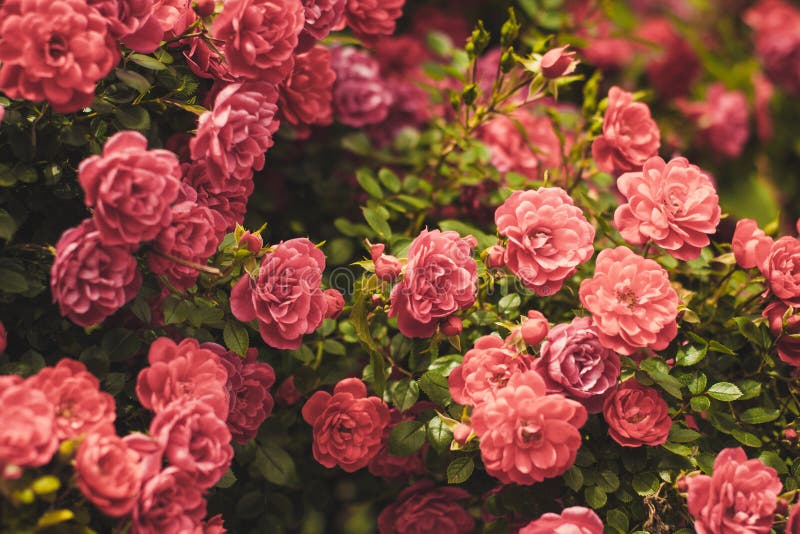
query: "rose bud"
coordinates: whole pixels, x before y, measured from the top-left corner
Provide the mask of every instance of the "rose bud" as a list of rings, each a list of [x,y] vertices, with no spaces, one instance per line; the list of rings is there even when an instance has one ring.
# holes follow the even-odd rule
[[[195,5],[195,12],[201,17],[207,17],[213,14],[215,10],[215,0],[198,0]]]
[[[497,244],[489,248],[485,252],[485,258],[484,262],[487,268],[493,269],[502,268],[504,265],[504,259],[505,249],[501,245]]]
[[[521,324],[520,329],[521,334],[526,344],[532,346],[541,342],[546,336],[549,330],[549,325],[547,320],[540,311],[530,310],[527,314],[528,318]]]
[[[290,406],[297,403],[303,396],[301,392],[296,387],[294,383],[294,376],[290,376],[281,383],[274,396],[275,400],[283,405]]]
[[[253,234],[249,231],[245,231],[239,239],[238,243],[240,247],[246,248],[251,252],[255,254],[259,252],[263,247],[263,240],[261,236],[256,234]]]
[[[440,323],[440,329],[442,333],[449,337],[458,336],[462,332],[463,328],[463,324],[460,318],[455,316],[451,316],[446,319]]]
[[[453,433],[454,440],[461,445],[465,445],[468,439],[472,432],[472,428],[468,425],[463,423],[460,423],[454,428]]]
[[[784,439],[791,441],[795,441],[798,437],[798,435],[797,431],[791,428],[786,428],[783,432]]]
[[[567,46],[551,49],[543,55],[540,65],[542,74],[545,78],[554,79],[572,73],[575,69],[576,63],[573,59],[576,52],[572,51],[566,52]]]
[[[399,259],[394,256],[382,254],[385,248],[385,244],[372,244],[367,241],[367,244],[370,248],[370,252],[375,268],[375,273],[378,278],[385,281],[392,281],[400,274],[402,267]]]
[[[341,314],[345,304],[343,295],[337,289],[328,289],[323,292],[327,305],[326,318],[335,319]]]

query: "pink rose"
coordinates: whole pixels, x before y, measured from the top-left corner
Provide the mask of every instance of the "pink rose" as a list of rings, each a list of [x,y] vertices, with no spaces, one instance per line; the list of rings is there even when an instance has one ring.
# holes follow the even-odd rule
[[[233,450],[230,444],[231,435],[224,421],[216,416],[212,408],[204,402],[186,397],[183,397],[171,403],[156,415],[150,426],[150,434],[154,436],[164,448],[165,455],[170,464],[192,475],[197,486],[201,488],[208,488],[214,485],[223,475],[230,465],[233,455]]]
[[[634,379],[629,379],[624,382],[606,398],[603,404],[603,415],[609,427],[609,435],[619,444],[626,447],[657,446],[666,442],[672,423],[668,410],[668,406],[657,390],[642,385]]]
[[[788,305],[800,308],[800,240],[789,236],[785,236],[773,242],[766,264],[766,272],[763,273],[767,280],[772,293]]]
[[[328,289],[323,292],[326,302],[326,309],[325,318],[337,319],[341,314],[345,305],[345,301],[342,293],[335,289]]]
[[[128,447],[122,439],[113,433],[104,435],[98,434],[89,434],[81,443],[78,449],[74,466],[77,477],[77,484],[84,496],[106,515],[118,517],[128,514],[136,504],[142,482],[142,472],[139,455]]]
[[[541,296],[549,296],[559,291],[565,280],[574,274],[578,265],[588,260],[594,253],[593,242],[595,234],[593,226],[587,221],[580,208],[573,205],[573,201],[563,189],[554,187],[534,190],[516,191],[495,211],[495,220],[499,234],[508,238],[506,249],[505,264],[512,272],[521,278],[525,286]]]
[[[574,59],[575,51],[567,51],[568,46],[564,46],[549,50],[542,56],[540,66],[542,74],[546,79],[554,79],[571,74],[575,70],[577,63]]]
[[[481,456],[487,473],[506,484],[530,485],[562,474],[572,466],[582,442],[579,430],[587,420],[587,412],[581,404],[557,394],[547,395],[545,383],[535,371],[513,374],[506,387],[499,389],[493,397],[474,407],[471,418],[473,430],[480,439]]]
[[[157,339],[151,344],[148,356],[149,367],[142,369],[137,377],[136,390],[137,396],[142,406],[157,413],[166,410],[173,401],[186,398],[199,400],[211,407],[219,419],[226,420],[229,408],[229,397],[225,387],[228,380],[228,373],[215,353],[199,345],[198,341],[189,337],[177,344],[168,338],[162,337]]]
[[[423,480],[401,491],[395,502],[383,509],[378,518],[379,534],[421,534],[437,532],[444,534],[466,534],[473,531],[475,522],[471,515],[455,501],[470,499],[470,493],[458,487],[436,487],[433,481]]]
[[[226,177],[221,182],[210,173],[208,163],[203,160],[183,165],[184,175],[183,181],[197,191],[197,203],[218,212],[224,219],[224,226],[218,230],[229,231],[235,228],[235,225],[243,222],[248,199],[254,188],[252,177],[241,181],[234,178]]]
[[[179,162],[174,153],[161,149],[147,150],[147,140],[142,134],[132,131],[123,131],[114,135],[107,140],[103,148],[103,154],[87,158],[80,163],[78,179],[85,193],[85,204],[94,209],[94,221],[106,245],[117,245],[126,244],[137,246],[142,242],[152,240],[171,220],[170,204],[178,197],[181,175]]]
[[[507,346],[501,338],[493,335],[487,335],[479,338],[475,341],[473,348],[467,351],[461,364],[453,369],[448,378],[448,382],[451,395],[454,401],[463,405],[477,405],[483,402],[490,400],[499,389],[506,387],[512,376],[528,371],[532,367],[533,359],[528,353],[519,353]]]
[[[155,438],[146,434],[138,432],[133,432],[123,437],[122,440],[128,449],[136,453],[139,459],[139,465],[142,480],[148,480],[159,473],[162,469],[164,448],[162,444]]]
[[[90,326],[101,322],[135,297],[143,281],[135,259],[128,245],[112,246],[107,244],[92,220],[87,218],[80,226],[65,231],[56,245],[56,257],[51,269],[50,278],[53,301],[58,303],[61,314],[80,326]]]
[[[252,234],[249,230],[244,232],[238,241],[239,248],[244,248],[255,254],[259,253],[263,247],[263,238],[258,234]]]
[[[455,231],[423,230],[413,241],[408,251],[408,259],[403,280],[392,289],[389,317],[398,317],[398,326],[403,335],[414,338],[426,338],[434,335],[438,321],[460,310],[467,309],[473,304],[477,288],[477,264],[471,255],[476,243],[473,237],[461,238]]]
[[[677,102],[679,109],[697,124],[698,128],[697,140],[700,144],[708,146],[717,153],[729,158],[737,158],[741,153],[749,135],[748,106],[746,96],[740,91],[727,91],[722,83],[718,82],[710,85],[707,90],[705,102],[696,102],[692,103],[681,100]]]
[[[194,531],[200,525],[206,513],[206,503],[202,493],[203,489],[195,483],[192,474],[176,467],[170,466],[143,483],[137,506],[133,509],[131,533],[136,534],[181,534]]]
[[[695,520],[694,527],[698,534],[748,533],[755,534],[765,534],[770,532],[779,494],[782,488],[782,484],[775,470],[756,459],[749,460],[741,447],[724,449],[717,457],[714,463],[713,477],[701,474],[687,478],[688,490],[687,501],[689,512]]]
[[[791,365],[800,367],[800,314],[796,313],[789,316],[784,325],[784,316],[789,307],[784,302],[773,302],[762,312],[762,316],[767,318],[771,334],[776,338],[775,345],[779,358],[786,363]]]
[[[280,87],[280,94],[277,106],[280,113],[281,118],[294,127],[300,136],[306,136],[310,134],[310,125],[330,125],[333,120],[332,104],[333,100],[333,87],[336,75],[331,66],[331,52],[323,46],[314,46],[308,52],[296,55],[292,72]]]
[[[379,123],[387,117],[392,101],[392,92],[381,77],[378,63],[374,58],[354,47],[337,47],[332,49],[331,65],[336,75],[333,91],[333,105],[337,120],[346,125],[358,128],[366,125]]]
[[[505,265],[504,261],[505,255],[505,249],[502,245],[496,244],[485,251],[485,257],[484,262],[487,268],[492,269],[497,269],[501,268]]]
[[[582,403],[590,414],[601,412],[604,399],[616,387],[620,374],[621,363],[616,353],[602,346],[590,318],[580,317],[567,324],[560,324],[552,328],[541,348],[541,357],[535,360],[533,367],[544,379],[549,393],[561,393]]]
[[[12,380],[0,389],[0,475],[11,467],[37,467],[48,464],[56,451],[59,443],[56,432],[55,411],[52,404],[41,391],[31,388],[27,384]]]
[[[328,36],[331,31],[336,29],[342,22],[344,15],[345,5],[348,0],[302,0],[304,8],[305,20],[303,29],[299,36],[299,43],[295,52],[297,54],[302,54],[313,48],[316,43]]]
[[[371,258],[375,267],[375,273],[378,278],[384,281],[392,281],[398,277],[402,270],[402,264],[399,259],[391,255],[384,254],[385,244],[372,244],[367,241],[367,244],[370,248],[370,252]]]
[[[100,391],[100,384],[97,378],[88,371],[83,363],[65,357],[54,367],[46,367],[28,379],[27,386],[43,391],[55,408],[56,422],[55,432],[59,440],[73,439],[85,434],[114,434],[114,422],[116,418],[116,408],[114,399],[110,394]]]
[[[108,23],[110,32],[115,38],[120,39],[128,47],[137,52],[147,54],[153,52],[159,45],[164,33],[158,20],[153,15],[154,9],[153,0],[88,0],[88,4],[92,6],[105,17]]]
[[[800,28],[800,10],[789,3],[779,0],[761,0],[747,10],[743,16],[744,21],[754,30],[755,49],[769,78],[789,93],[800,94]]]
[[[455,316],[450,316],[440,323],[439,327],[441,332],[446,336],[451,337],[460,335],[463,330],[463,323],[461,319]]]
[[[675,25],[669,18],[662,17],[645,20],[636,33],[638,37],[648,42],[646,71],[648,78],[661,97],[668,99],[688,94],[689,90],[701,73],[701,66],[699,58],[691,46],[676,30]],[[649,48],[656,44],[656,49]]]
[[[492,165],[503,174],[513,172],[534,179],[540,179],[546,170],[559,169],[562,165],[561,145],[549,117],[532,114],[526,110],[520,110],[509,115],[496,115],[477,129],[477,138],[489,148]]]
[[[235,81],[235,77],[230,73],[229,66],[220,53],[218,49],[210,47],[207,41],[200,36],[196,36],[181,41],[189,46],[182,51],[182,53],[190,69],[196,76],[207,79],[219,80],[227,82],[231,82]]]
[[[345,17],[348,25],[359,38],[370,41],[379,36],[385,36],[394,34],[397,19],[401,17],[405,0],[347,0],[345,10]]]
[[[379,397],[367,397],[366,387],[361,380],[354,378],[341,380],[335,387],[333,396],[323,391],[316,391],[302,407],[302,416],[307,423],[313,426],[313,454],[315,459],[325,467],[331,468],[337,465],[349,474],[366,466],[381,448],[383,432],[390,420],[389,408]]]
[[[785,532],[787,534],[800,534],[800,506],[796,502],[791,508],[788,517]]]
[[[307,238],[297,238],[281,243],[263,257],[258,275],[244,275],[234,287],[231,294],[231,309],[234,316],[245,323],[257,319],[262,338],[270,347],[293,350],[299,348],[302,343],[302,336],[313,332],[321,325],[327,311],[327,301],[320,287],[322,274],[325,267],[325,255]]]
[[[201,530],[197,530],[192,534],[224,534],[228,531],[224,527],[223,519],[221,514],[218,514],[207,521],[203,523]]]
[[[0,321],[0,353],[4,353],[7,347],[7,332],[4,324]]]
[[[272,83],[278,83],[288,76],[292,67],[293,52],[298,43],[298,37],[304,26],[305,20],[305,9],[300,0],[229,0],[225,4],[221,14],[215,19],[211,28],[212,37],[225,44],[223,50],[233,74],[244,78]]]
[[[278,388],[275,394],[275,400],[285,406],[289,406],[293,405],[302,399],[303,395],[296,387],[294,384],[294,376],[290,376],[284,380]]]
[[[585,507],[573,506],[563,510],[561,514],[549,513],[544,514],[538,519],[531,522],[519,530],[519,534],[550,534],[563,532],[573,534],[601,534],[605,531],[602,521],[594,511]]]
[[[625,173],[617,179],[617,187],[627,201],[618,207],[614,216],[614,222],[626,242],[639,246],[650,240],[670,253],[673,257],[686,261],[699,257],[702,248],[710,243],[708,235],[715,233],[721,214],[717,192],[711,178],[698,167],[682,157],[674,158],[667,163],[656,155],[645,162],[642,171]]]
[[[633,101],[633,95],[615,86],[611,88],[608,94],[608,105],[604,117],[602,134],[592,142],[592,155],[601,171],[608,172],[620,172],[635,171],[644,164],[646,160],[656,155],[660,145],[660,130],[652,118],[647,104]]]
[[[767,272],[768,261],[770,252],[773,242],[772,238],[766,235],[764,231],[759,228],[757,222],[751,219],[742,219],[737,222],[732,241],[732,248],[737,264],[744,269],[750,269],[756,267],[763,273]]]
[[[168,39],[175,37],[184,33],[191,23],[196,20],[196,14],[190,4],[190,0],[153,0],[153,17],[158,20],[164,33],[163,38]]]
[[[536,310],[531,310],[527,312],[527,317],[524,318],[519,328],[519,332],[526,345],[533,346],[537,345],[547,336],[549,329],[549,324],[547,318],[540,312]]]
[[[592,314],[593,324],[603,345],[621,354],[630,355],[640,348],[648,347],[654,350],[664,350],[677,334],[677,318],[679,299],[676,291],[671,286],[667,272],[655,261],[640,257],[625,246],[602,250],[597,257],[594,277],[581,282],[579,296],[582,304]]]
[[[368,471],[374,476],[389,480],[416,475],[424,474],[426,470],[424,454],[428,446],[424,445],[421,449],[412,455],[400,457],[392,454],[389,449],[389,437],[392,429],[401,422],[414,420],[416,416],[412,413],[402,413],[394,408],[390,408],[390,423],[384,428],[381,447],[368,464]],[[418,403],[409,411],[414,412],[416,408],[425,403]]]
[[[120,58],[119,46],[109,33],[107,20],[84,0],[5,0],[0,9],[0,88],[9,98],[36,101],[47,100],[55,111],[62,113],[72,113],[90,105],[94,98],[95,84],[107,74]]]

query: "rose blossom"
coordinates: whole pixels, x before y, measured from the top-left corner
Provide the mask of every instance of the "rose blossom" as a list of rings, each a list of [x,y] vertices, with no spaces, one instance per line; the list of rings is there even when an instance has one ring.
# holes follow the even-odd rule
[[[47,100],[55,111],[62,113],[75,112],[93,103],[96,82],[104,77],[119,60],[119,47],[108,31],[108,23],[104,17],[83,0],[6,0],[0,9],[0,88],[9,98],[36,101]]]
[[[654,446],[660,445],[666,442],[672,423],[668,410],[668,406],[657,390],[642,385],[634,379],[628,379],[606,398],[603,405],[603,415],[609,427],[609,434],[616,442],[625,447]]]
[[[771,292],[789,306],[800,307],[800,240],[789,236],[785,236],[773,242],[766,264],[766,272],[762,273],[767,278]]]
[[[589,317],[579,317],[567,324],[560,324],[552,328],[541,348],[541,357],[535,360],[533,367],[544,379],[549,393],[561,393],[582,403],[590,414],[601,412],[604,398],[616,387],[621,365],[619,357],[613,351],[602,346]]]
[[[767,318],[771,334],[776,338],[775,345],[779,358],[786,363],[800,367],[800,314],[796,313],[790,315],[786,322],[784,334],[784,328],[783,319],[785,314],[789,307],[782,302],[773,302],[762,312],[762,316]]]
[[[158,20],[164,34],[164,39],[170,39],[175,37],[184,33],[189,26],[196,20],[197,16],[191,5],[191,0],[153,0],[153,17]]]
[[[370,247],[370,253],[375,269],[375,273],[378,278],[384,281],[392,281],[398,277],[402,270],[402,264],[399,259],[391,255],[384,254],[385,244],[371,244],[368,240],[366,245]]]
[[[540,64],[541,71],[543,76],[548,79],[554,79],[571,74],[575,70],[577,62],[573,60],[575,53],[574,51],[567,51],[568,46],[564,46],[549,50],[542,56]]]
[[[332,123],[333,119],[332,103],[333,99],[333,87],[336,75],[331,66],[331,52],[323,46],[314,46],[308,52],[296,55],[293,70],[285,81],[280,85],[280,95],[277,105],[281,118],[293,126],[302,138],[310,134],[310,125],[327,125]]]
[[[186,397],[172,402],[156,415],[150,426],[150,434],[154,436],[164,448],[165,455],[170,464],[192,474],[197,485],[202,488],[208,488],[214,485],[223,475],[229,467],[234,452],[230,444],[231,435],[224,421],[217,417],[211,407],[204,402]]]
[[[0,391],[0,454],[0,476],[9,466],[28,467],[37,467],[48,463],[57,449],[59,442],[57,438],[54,406],[41,391],[31,388],[26,384],[12,379]]]
[[[714,152],[729,158],[735,158],[740,155],[749,135],[748,106],[746,96],[740,91],[727,91],[723,83],[714,83],[709,86],[706,93],[706,100],[702,102],[688,102],[681,100],[677,102],[679,109],[697,124],[698,128],[697,140],[700,144],[709,146]]]
[[[438,532],[444,534],[467,534],[475,528],[475,522],[471,515],[454,501],[470,499],[470,493],[458,487],[436,487],[433,481],[423,480],[401,491],[395,502],[383,509],[378,518],[379,534],[421,534]]]
[[[301,54],[313,48],[316,43],[324,38],[341,23],[344,16],[345,5],[348,0],[301,0],[304,7],[305,22],[303,29],[299,36],[299,43],[294,53]]]
[[[639,256],[626,247],[602,250],[597,257],[594,277],[580,282],[579,297],[584,307],[591,312],[594,326],[603,345],[621,354],[630,355],[639,348],[648,347],[654,350],[664,350],[677,334],[677,318],[679,299],[677,293],[671,286],[667,272],[656,262]]]
[[[549,329],[549,324],[546,317],[540,312],[536,310],[529,310],[526,317],[523,320],[519,328],[519,332],[526,345],[533,346],[537,345],[547,336]]]
[[[581,404],[557,394],[546,394],[546,386],[541,377],[534,370],[512,375],[506,387],[496,391],[495,395],[473,409],[471,420],[474,432],[480,439],[481,456],[487,473],[506,484],[514,483],[528,485],[561,475],[572,466],[582,442],[579,430],[587,420],[587,412]]]
[[[457,232],[425,229],[415,238],[408,250],[408,259],[403,280],[392,289],[389,317],[398,317],[398,327],[405,337],[426,338],[434,335],[438,321],[458,311],[468,308],[473,304],[477,288],[477,264],[471,255],[476,243],[474,237],[461,238]]]
[[[796,502],[791,508],[788,515],[785,532],[787,534],[800,534],[800,505]]]
[[[757,222],[751,219],[742,219],[737,222],[732,241],[732,248],[737,264],[744,269],[750,269],[756,267],[764,274],[767,270],[767,265],[771,248],[773,243],[772,238],[766,235],[764,231],[759,228]]]
[[[163,34],[160,24],[156,17],[152,16],[154,9],[153,0],[88,0],[88,4],[92,6],[105,17],[108,23],[110,32],[115,38],[121,39],[126,46],[137,52],[147,54],[153,52],[160,44]]]
[[[302,416],[307,423],[313,426],[313,454],[315,459],[325,467],[331,468],[337,465],[349,473],[365,467],[381,448],[384,430],[390,420],[389,407],[379,398],[374,396],[368,397],[366,387],[360,379],[349,378],[340,381],[335,387],[333,396],[324,391],[316,391],[302,407]]]
[[[131,534],[177,534],[194,531],[201,523],[202,519],[206,514],[206,502],[202,494],[202,490],[195,482],[191,474],[172,465],[143,483],[138,503],[133,510]]]
[[[345,17],[348,25],[358,37],[364,40],[371,40],[382,35],[391,35],[395,32],[396,22],[401,16],[405,0],[347,0],[345,10]]]
[[[487,335],[478,338],[475,342],[473,348],[467,351],[461,364],[453,369],[448,378],[448,382],[452,398],[455,402],[465,405],[476,405],[491,399],[495,392],[507,385],[512,376],[530,370],[534,359],[527,353],[519,353],[507,346],[501,338],[493,335]]]
[[[162,469],[164,448],[162,444],[155,438],[146,434],[139,432],[133,432],[123,437],[122,440],[130,451],[135,452],[138,456],[142,480],[148,480],[157,474]]]
[[[775,470],[756,459],[749,460],[741,447],[724,449],[716,458],[712,477],[702,474],[690,477],[686,480],[688,487],[687,501],[689,512],[695,520],[694,527],[698,534],[747,533],[757,534],[770,532],[782,484]]]
[[[107,245],[91,219],[87,219],[80,226],[65,231],[56,245],[56,257],[50,272],[51,291],[54,302],[58,302],[61,314],[80,326],[90,326],[101,322],[135,297],[142,283],[142,278],[135,259],[128,245],[114,246]]]
[[[687,94],[695,81],[701,73],[701,64],[699,58],[690,45],[676,30],[673,21],[666,17],[650,18],[644,22],[636,33],[639,38],[657,47],[653,53],[648,53],[646,68],[648,78],[661,97],[668,99]]]
[[[366,125],[379,123],[387,117],[392,101],[392,93],[381,77],[379,65],[375,59],[357,48],[349,46],[332,48],[331,65],[336,75],[333,91],[333,105],[337,120],[346,125],[359,128]]]
[[[78,448],[74,464],[78,486],[84,496],[106,515],[118,517],[128,514],[136,504],[142,482],[142,470],[139,463],[139,455],[128,447],[120,437],[112,433],[103,435],[99,434],[90,434],[83,440]]]
[[[708,235],[715,233],[721,214],[717,193],[712,179],[698,167],[682,157],[674,158],[667,163],[657,155],[645,161],[642,171],[625,173],[617,179],[617,188],[627,201],[618,207],[614,216],[614,222],[626,242],[639,246],[650,240],[670,253],[673,257],[686,261],[699,257],[702,248],[710,243]]]
[[[652,118],[647,104],[633,101],[633,95],[615,86],[611,88],[608,94],[608,105],[604,117],[602,134],[592,142],[592,155],[601,171],[608,172],[618,172],[635,171],[644,164],[647,159],[656,155],[660,145],[660,130]]]
[[[756,51],[767,75],[778,85],[788,92],[796,95],[800,94],[800,10],[789,3],[779,0],[761,0],[744,12],[743,19],[754,31],[754,38]]]
[[[325,267],[325,255],[307,238],[296,238],[281,243],[263,257],[259,271],[254,277],[246,273],[233,288],[230,301],[232,313],[239,321],[247,322],[258,318],[259,328],[263,340],[273,348],[293,350],[300,347],[303,335],[314,332],[321,324],[327,311],[327,301],[320,287],[322,272]]]
[[[584,507],[574,506],[563,510],[561,514],[549,513],[544,514],[538,519],[531,522],[519,530],[519,534],[549,534],[562,532],[566,534],[601,534],[605,531],[602,521],[593,510]]]
[[[573,201],[563,189],[557,187],[542,188],[536,190],[516,191],[495,211],[495,220],[499,234],[508,237],[504,263],[515,274],[521,278],[525,286],[541,296],[548,296],[558,292],[565,280],[574,274],[578,265],[588,260],[594,252],[593,243],[595,232],[593,226],[587,221],[580,208],[573,205]]]
[[[142,406],[157,413],[164,412],[173,401],[185,398],[199,400],[211,407],[216,415],[224,421],[228,414],[229,406],[229,397],[225,387],[228,380],[228,373],[215,353],[199,345],[198,341],[189,337],[177,344],[167,337],[157,338],[151,345],[148,355],[149,366],[142,369],[137,377],[136,390],[137,396]]]
[[[405,414],[394,408],[390,408],[390,422],[384,429],[382,439],[382,446],[368,464],[368,471],[374,476],[389,480],[416,475],[424,474],[426,470],[424,455],[428,446],[424,445],[417,452],[409,456],[396,456],[390,453],[389,439],[391,430],[401,422],[414,420],[416,416],[413,412],[418,411],[418,407],[427,403],[419,402]]]
[[[188,164],[183,165],[184,176],[183,181],[197,191],[197,203],[218,212],[224,219],[224,226],[219,229],[226,232],[235,229],[235,225],[243,222],[248,199],[254,188],[254,183],[251,177],[246,180],[238,180],[234,178],[226,179],[221,182],[214,180],[209,173],[207,162],[201,160]]]
[[[231,71],[234,75],[253,80],[277,83],[286,78],[292,67],[293,52],[298,43],[298,37],[305,23],[305,10],[300,0],[227,0],[221,14],[212,22],[211,33],[213,38],[225,43],[223,50]]]
[[[340,316],[345,305],[345,301],[343,295],[338,290],[330,288],[332,289],[327,289],[323,292],[326,302],[326,307],[325,318],[336,319]]]

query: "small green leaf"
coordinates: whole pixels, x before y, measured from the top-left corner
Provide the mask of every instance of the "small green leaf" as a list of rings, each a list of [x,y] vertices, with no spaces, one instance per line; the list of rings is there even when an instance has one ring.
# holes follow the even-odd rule
[[[446,472],[449,485],[450,484],[460,484],[467,481],[474,471],[474,462],[472,458],[468,456],[458,456],[451,461],[447,467]]]
[[[707,392],[707,395],[717,400],[729,402],[738,399],[742,396],[741,390],[734,384],[727,382],[718,382],[710,387]]]
[[[346,347],[341,343],[333,339],[326,339],[323,343],[323,349],[326,353],[335,355],[342,356],[346,355]]]
[[[606,519],[606,524],[619,532],[624,534],[628,532],[629,528],[629,520],[626,514],[621,509],[612,509],[607,512]]]
[[[117,77],[121,82],[137,91],[141,94],[146,94],[153,85],[142,75],[136,72],[117,68],[115,71]]]
[[[597,510],[605,506],[608,498],[606,492],[597,486],[586,487],[584,491],[584,495],[587,503],[592,509]]]
[[[393,193],[399,193],[401,189],[402,185],[400,179],[394,172],[387,168],[381,168],[378,173],[378,178],[383,185],[386,188]]]
[[[762,443],[759,437],[751,433],[739,430],[740,429],[732,429],[731,434],[736,440],[745,445],[749,447],[761,447]]]
[[[141,66],[150,70],[163,70],[167,68],[162,62],[152,57],[142,54],[135,53],[128,56],[128,59]]]
[[[389,452],[395,456],[404,457],[411,456],[421,448],[425,441],[426,431],[424,423],[417,421],[403,421],[392,429],[389,436]]]
[[[518,310],[521,303],[521,296],[515,293],[512,293],[503,297],[502,297],[498,303],[498,310],[501,314],[508,315],[518,313]]]
[[[143,107],[133,107],[129,108],[118,108],[114,110],[114,115],[123,127],[130,129],[142,131],[147,130],[150,126],[150,117],[148,111]]]
[[[711,404],[709,399],[705,395],[701,396],[694,397],[690,399],[690,405],[693,411],[701,413],[706,411],[710,408]]]
[[[230,468],[225,472],[225,473],[219,480],[215,485],[215,487],[226,489],[232,487],[237,481],[236,477]]]
[[[440,453],[444,453],[448,450],[453,439],[453,435],[448,426],[439,416],[435,416],[428,421],[426,425],[426,434],[427,440],[435,450]]]
[[[763,407],[754,407],[743,412],[740,416],[740,420],[745,423],[752,424],[761,424],[774,421],[780,417],[781,411],[777,409],[767,409]]]
[[[400,412],[404,412],[411,408],[417,402],[419,395],[419,385],[415,380],[409,378],[393,382],[389,388],[389,397],[392,403]]]
[[[423,392],[435,403],[441,406],[446,407],[453,403],[450,395],[448,379],[438,371],[428,371],[422,375],[419,381],[419,385]]]
[[[584,481],[584,477],[582,472],[580,468],[576,466],[573,466],[562,475],[565,485],[571,489],[572,491],[577,492],[583,485]]]
[[[683,347],[677,352],[676,359],[677,366],[691,366],[695,365],[704,359],[706,356],[708,348],[706,347],[698,347],[694,345],[689,345],[688,347]]]
[[[361,168],[356,173],[356,179],[361,186],[368,194],[374,198],[379,199],[383,198],[383,192],[377,180],[373,176],[369,169]]]
[[[70,509],[59,509],[46,512],[38,519],[36,526],[41,529],[69,521],[75,517],[75,515]]]
[[[365,219],[368,224],[378,235],[384,239],[389,239],[392,234],[391,228],[388,223],[388,219],[379,210],[372,208],[362,207],[362,212]]]
[[[12,270],[0,268],[0,291],[11,293],[24,293],[30,288],[24,275]]]
[[[612,493],[619,489],[620,483],[619,477],[613,471],[609,470],[605,470],[601,472],[597,481],[597,486],[607,493]]]
[[[669,434],[669,441],[677,443],[689,443],[698,439],[703,436],[700,433],[688,428],[683,428],[674,422]]]
[[[759,458],[764,464],[776,470],[781,475],[788,474],[789,470],[784,460],[780,456],[780,455],[773,451],[764,451],[760,453]]]
[[[731,349],[715,340],[709,341],[708,350],[729,355],[735,355],[736,353]]]
[[[225,324],[223,332],[223,337],[225,344],[228,348],[230,350],[241,356],[245,355],[249,347],[249,334],[246,327],[244,327],[240,322],[230,321]]]
[[[272,443],[260,445],[256,448],[255,461],[254,463],[259,473],[268,481],[281,486],[288,486],[296,477],[296,469],[295,464],[291,456],[282,448]]]
[[[102,349],[108,357],[109,361],[116,362],[126,361],[135,355],[139,350],[141,346],[141,341],[135,331],[124,329],[114,329],[104,335],[101,345]]]
[[[487,234],[475,227],[457,220],[444,220],[439,222],[440,229],[444,231],[455,231],[463,237],[471,235],[477,239],[479,249],[485,249],[497,243],[497,236]]]
[[[632,486],[635,492],[641,496],[651,495],[657,491],[660,485],[659,479],[652,472],[644,472],[635,474],[632,482]]]

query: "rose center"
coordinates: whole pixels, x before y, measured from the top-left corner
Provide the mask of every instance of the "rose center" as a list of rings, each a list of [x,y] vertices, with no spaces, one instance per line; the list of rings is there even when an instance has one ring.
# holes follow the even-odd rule
[[[638,298],[635,293],[631,288],[626,288],[623,290],[619,290],[616,295],[617,301],[624,304],[631,309],[635,308],[638,304]]]
[[[535,444],[541,441],[543,437],[540,426],[535,424],[523,421],[521,426],[518,431],[520,440],[524,443],[531,443]]]
[[[59,62],[68,52],[68,51],[65,39],[59,35],[53,35],[48,42],[46,48],[46,55],[55,62]]]

